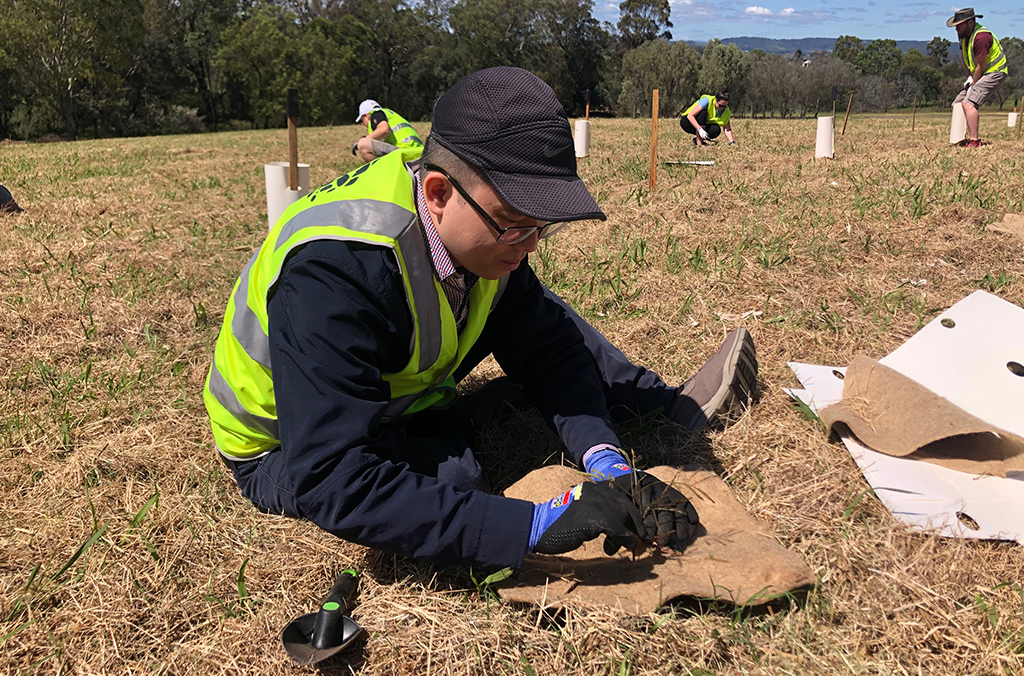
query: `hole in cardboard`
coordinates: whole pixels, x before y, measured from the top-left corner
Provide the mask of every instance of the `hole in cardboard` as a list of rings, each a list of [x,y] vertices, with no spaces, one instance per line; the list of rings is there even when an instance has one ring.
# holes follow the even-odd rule
[[[972,517],[965,513],[961,512],[957,512],[956,515],[961,524],[967,528],[976,531],[980,530],[980,525]]]
[[[957,325],[954,320],[947,318],[943,318],[940,323],[943,327],[948,328],[953,328]]]
[[[837,370],[833,369],[832,374],[838,379],[843,380],[845,379],[845,375],[841,372]]]
[[[1020,363],[1014,361],[1010,361],[1006,365],[1009,371],[1015,375],[1020,377],[1024,377],[1024,366]]]

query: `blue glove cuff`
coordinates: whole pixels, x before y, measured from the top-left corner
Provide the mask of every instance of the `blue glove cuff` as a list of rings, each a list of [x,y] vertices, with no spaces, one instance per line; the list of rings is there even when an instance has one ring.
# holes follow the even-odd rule
[[[607,448],[588,453],[584,457],[584,464],[586,472],[594,475],[599,479],[613,479],[630,473],[634,471],[629,465],[627,461],[618,451]]]
[[[550,526],[561,516],[572,501],[579,498],[581,491],[581,484],[571,488],[563,494],[558,496],[547,502],[535,504],[528,549],[532,552],[546,530]]]

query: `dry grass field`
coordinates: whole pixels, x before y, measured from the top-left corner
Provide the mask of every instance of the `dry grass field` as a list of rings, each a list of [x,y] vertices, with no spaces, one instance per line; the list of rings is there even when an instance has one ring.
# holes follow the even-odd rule
[[[353,615],[368,631],[366,644],[321,668],[335,674],[1018,674],[1024,672],[1024,553],[1015,543],[945,540],[903,529],[873,496],[846,450],[793,407],[781,388],[796,384],[785,361],[844,364],[857,352],[881,358],[941,311],[979,287],[1024,306],[1023,242],[984,229],[1008,211],[1024,213],[1024,141],[1016,141],[1002,114],[982,117],[987,148],[968,150],[947,146],[948,115],[919,115],[912,134],[909,116],[852,117],[846,136],[836,138],[836,160],[813,160],[814,120],[736,120],[737,148],[693,149],[673,119],[661,121],[660,159],[715,159],[714,168],[659,166],[656,190],[647,190],[650,120],[593,120],[593,155],[579,169],[610,220],[578,224],[547,241],[532,259],[541,277],[634,358],[678,383],[712,355],[727,330],[745,324],[757,340],[761,367],[761,400],[727,431],[694,437],[651,421],[622,431],[623,440],[648,464],[700,463],[721,474],[750,513],[774,527],[780,543],[801,555],[818,578],[814,588],[760,610],[690,602],[638,618],[572,606],[559,612],[503,604],[470,570],[438,568],[338,541],[304,522],[259,514],[239,493],[215,454],[200,395],[212,348],[234,278],[266,232],[262,164],[286,158],[286,132],[274,131],[34,145],[0,144],[0,176],[27,212],[0,216],[0,660],[0,674],[279,674],[311,671],[290,665],[277,636],[291,616],[313,610],[339,570],[354,566],[363,573],[360,603]],[[531,411],[506,411],[479,451],[498,489],[534,466],[562,461],[558,441]],[[301,130],[300,151],[319,185],[355,166],[348,147],[360,132],[355,127]]]

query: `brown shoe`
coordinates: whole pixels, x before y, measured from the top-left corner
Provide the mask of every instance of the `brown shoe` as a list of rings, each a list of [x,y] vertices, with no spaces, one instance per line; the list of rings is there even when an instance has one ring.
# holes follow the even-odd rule
[[[756,381],[758,369],[755,344],[747,329],[739,328],[729,333],[720,349],[697,373],[680,387],[676,397],[666,413],[667,418],[691,431],[696,431],[709,426],[713,427],[724,426],[725,420],[746,407],[756,392]]]

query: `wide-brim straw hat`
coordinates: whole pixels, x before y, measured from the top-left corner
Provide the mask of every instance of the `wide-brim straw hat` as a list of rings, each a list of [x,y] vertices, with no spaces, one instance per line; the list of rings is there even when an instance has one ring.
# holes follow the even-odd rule
[[[983,15],[978,14],[976,15],[973,8],[965,8],[956,11],[953,17],[947,20],[947,27],[954,27],[959,24],[975,18],[983,18]]]

